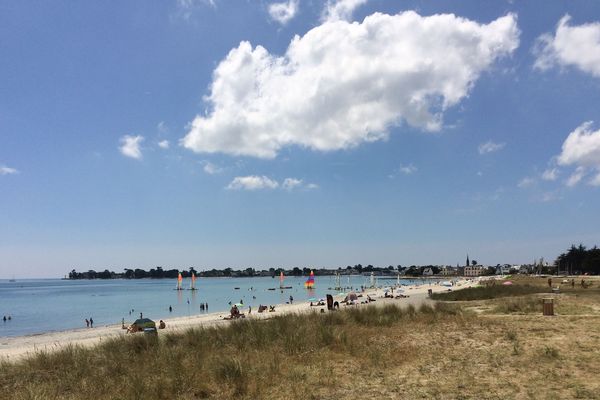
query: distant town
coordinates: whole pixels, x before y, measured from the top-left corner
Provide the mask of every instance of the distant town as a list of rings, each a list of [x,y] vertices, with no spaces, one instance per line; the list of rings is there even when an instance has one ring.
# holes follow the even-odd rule
[[[327,268],[295,267],[290,269],[280,268],[262,269],[258,268],[234,269],[230,268],[220,269],[199,270],[194,267],[166,268],[158,266],[147,271],[139,268],[126,268],[121,272],[117,272],[106,269],[99,271],[91,270],[79,272],[74,269],[64,278],[73,280],[80,279],[147,279],[177,278],[180,271],[183,278],[190,277],[194,274],[199,277],[276,277],[282,272],[287,276],[308,276],[312,270],[316,276],[347,275],[405,276],[410,277],[477,276],[511,274],[588,274],[592,275],[600,274],[600,250],[595,246],[589,250],[581,244],[578,246],[572,245],[567,252],[563,253],[551,264],[542,258],[535,260],[531,263],[516,265],[512,264],[482,265],[467,255],[464,265],[444,265],[404,266],[400,265],[383,267],[378,267],[371,265],[364,266],[360,264],[333,269]]]

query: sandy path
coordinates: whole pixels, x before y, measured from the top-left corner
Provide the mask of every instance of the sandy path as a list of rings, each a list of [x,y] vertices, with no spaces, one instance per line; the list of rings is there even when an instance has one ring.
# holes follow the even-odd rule
[[[84,328],[65,331],[15,337],[6,337],[0,338],[0,359],[15,360],[43,351],[54,351],[62,348],[67,345],[93,346],[107,339],[127,335],[120,325],[110,325],[88,329]],[[383,298],[384,293],[382,289],[367,290],[359,300],[366,299],[367,294],[378,301],[368,304],[374,306],[391,303],[405,305],[412,304],[417,306],[427,301],[427,292],[429,288],[436,292],[446,291],[449,289],[433,282],[429,285],[404,287],[404,294],[410,296],[406,298],[396,299]],[[186,317],[181,317],[169,319],[165,319],[167,326],[162,332],[176,332],[196,326],[211,326],[230,323],[222,318],[229,314],[225,312],[219,312]],[[310,307],[309,303],[303,302],[291,305],[287,304],[276,305],[276,313],[253,313],[247,317],[254,319],[271,317],[288,313],[302,313],[316,311],[323,307]],[[460,280],[456,285],[454,289],[467,287],[473,285],[474,281]],[[340,301],[339,296],[334,296],[336,300]],[[362,304],[358,307],[367,306]]]

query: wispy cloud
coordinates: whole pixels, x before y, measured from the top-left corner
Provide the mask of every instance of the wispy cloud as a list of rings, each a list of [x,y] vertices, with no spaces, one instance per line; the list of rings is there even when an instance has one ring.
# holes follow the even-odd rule
[[[207,174],[212,175],[220,173],[224,170],[220,167],[208,161],[204,161],[203,171]]]
[[[364,4],[369,0],[328,0],[323,10],[321,18],[322,21],[328,21],[349,20],[352,16],[355,9]]]
[[[576,169],[569,177],[566,181],[565,184],[570,187],[576,186],[582,179],[584,177],[585,173],[585,168],[580,166],[576,168]]]
[[[282,189],[288,191],[299,190],[297,189],[311,190],[319,188],[318,184],[310,183],[307,184],[301,179],[291,177],[285,178],[281,184],[276,180],[265,176],[249,175],[251,176],[235,177],[226,188],[230,190],[245,190],[278,189]]]
[[[559,172],[560,171],[556,168],[547,168],[542,174],[542,179],[548,181],[554,181],[558,178]]]
[[[520,188],[529,188],[535,185],[536,181],[534,178],[528,177],[524,177],[518,182],[517,186]]]
[[[0,165],[0,175],[7,175],[18,174],[19,172],[17,169],[2,165]]]
[[[168,140],[163,140],[159,142],[158,141],[158,146],[163,149],[168,149],[170,146],[170,144]]]
[[[252,176],[235,177],[232,181],[226,188],[230,190],[250,190],[271,189],[275,189],[279,186],[278,182],[269,178],[265,176],[261,176],[251,175]]]
[[[121,145],[119,149],[122,154],[127,157],[133,158],[138,160],[142,158],[142,153],[140,147],[144,139],[144,137],[140,135],[133,136],[131,135],[125,135],[120,139]]]
[[[284,25],[292,19],[294,18],[298,11],[299,0],[290,0],[285,2],[273,3],[269,5],[268,10],[270,17],[282,25]]]
[[[409,175],[414,173],[419,169],[416,167],[411,163],[411,164],[399,167],[399,171],[402,173],[406,175]]]
[[[505,147],[505,143],[494,143],[493,141],[490,141],[483,143],[478,146],[478,151],[480,155],[482,155],[498,151],[504,148]]]

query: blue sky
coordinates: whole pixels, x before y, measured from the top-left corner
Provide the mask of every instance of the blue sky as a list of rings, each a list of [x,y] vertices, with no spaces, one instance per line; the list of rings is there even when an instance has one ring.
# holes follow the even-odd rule
[[[80,270],[133,267],[264,267],[441,264],[463,263],[467,255],[485,264],[526,263],[542,256],[551,261],[572,243],[600,244],[600,6],[596,1],[492,2],[340,0],[242,1],[175,0],[162,2],[0,2],[0,277],[58,277],[75,268]]]

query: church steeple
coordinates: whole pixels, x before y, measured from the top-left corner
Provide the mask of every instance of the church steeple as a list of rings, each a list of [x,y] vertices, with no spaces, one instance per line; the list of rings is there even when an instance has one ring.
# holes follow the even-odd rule
[[[469,257],[467,253],[466,264],[466,266],[469,266],[470,264]]]

